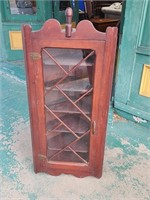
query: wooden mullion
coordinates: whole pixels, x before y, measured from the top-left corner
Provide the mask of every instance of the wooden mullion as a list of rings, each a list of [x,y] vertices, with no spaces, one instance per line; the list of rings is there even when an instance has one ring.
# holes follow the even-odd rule
[[[55,87],[59,84],[62,83],[63,80],[68,76],[69,76],[69,74],[73,72],[76,68],[80,66],[80,64],[90,57],[90,56],[94,54],[94,51],[91,52],[84,58],[76,65],[65,75],[63,76],[65,77],[63,77],[53,86],[51,88],[47,89],[45,93],[47,94],[48,93]]]
[[[78,102],[85,96],[91,92],[92,92],[93,88],[92,88],[86,92],[81,96],[74,102],[76,104]]]
[[[75,155],[85,163],[87,164],[87,161],[82,158],[77,152],[70,147],[68,147]]]
[[[90,130],[86,131],[86,133],[85,133],[81,136],[70,143],[60,150],[58,151],[60,152],[57,152],[49,158],[49,160],[53,158],[65,150],[65,149],[70,147],[70,145],[72,145],[77,142],[81,139],[90,132],[88,131]]]
[[[55,128],[48,132],[50,133],[46,134],[47,137],[51,135],[52,132],[56,131],[56,129],[60,127],[62,124],[61,122],[60,124],[58,124]]]
[[[58,86],[56,86],[59,91],[70,101],[73,105],[74,106],[78,109],[80,113],[84,115],[88,121],[92,121],[91,120],[78,106],[65,94]]]
[[[75,134],[75,132],[70,129],[58,116],[57,118],[57,115],[53,112],[45,105],[45,107],[53,116],[67,128],[76,138],[79,138],[79,136]]]
[[[56,58],[52,58],[54,57],[44,49],[42,50],[53,60],[55,64],[61,68],[66,75],[68,75],[68,72],[54,59]]]

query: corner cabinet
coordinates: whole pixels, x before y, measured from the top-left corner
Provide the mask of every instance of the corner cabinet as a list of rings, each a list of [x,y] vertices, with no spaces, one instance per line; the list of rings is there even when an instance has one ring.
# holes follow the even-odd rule
[[[23,25],[23,37],[25,58],[29,106],[32,138],[34,165],[35,172],[45,172],[52,175],[67,174],[72,174],[78,177],[92,176],[101,177],[102,173],[102,166],[104,153],[107,119],[113,74],[117,34],[117,28],[108,28],[105,34],[95,30],[91,22],[84,20],[80,22],[75,30],[71,31],[70,24],[66,25],[66,32],[60,28],[60,24],[57,20],[51,19],[46,21],[41,30],[37,31],[33,31],[29,25]]]

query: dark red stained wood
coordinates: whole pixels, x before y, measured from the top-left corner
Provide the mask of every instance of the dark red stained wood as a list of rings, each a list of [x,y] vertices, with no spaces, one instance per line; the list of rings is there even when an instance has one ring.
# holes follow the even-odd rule
[[[65,31],[61,31],[61,26],[57,20],[53,19],[46,21],[41,30],[37,31],[32,31],[31,27],[27,25],[24,25],[22,30],[23,34],[24,51],[25,57],[27,83],[30,117],[34,165],[35,172],[45,172],[54,175],[58,175],[62,173],[68,174],[72,174],[78,177],[93,176],[100,178],[102,174],[102,170],[104,153],[105,141],[109,103],[111,92],[113,74],[117,39],[117,27],[108,27],[106,33],[99,32],[94,28],[91,22],[84,20],[77,25],[76,31],[73,31],[69,37],[66,37]],[[42,49],[45,48],[58,48],[91,49],[95,51],[96,57],[94,75],[89,65],[88,68],[89,78],[93,88],[90,92],[93,92],[90,140],[89,163],[79,154],[76,158],[83,161],[80,162],[66,162],[65,159],[64,151],[58,159],[58,160],[64,158],[64,161],[49,161],[47,155],[47,137],[51,138],[54,134],[57,138],[57,132],[62,131],[60,121],[55,125],[52,135],[46,131],[45,113],[45,109],[48,109],[44,104],[45,89],[44,76],[47,76],[46,80],[52,80],[56,77],[61,79],[65,74],[63,71],[60,78],[57,73],[55,77],[49,77],[44,74],[43,70]],[[81,154],[86,152],[87,150],[80,140],[78,143],[73,142],[71,146],[66,146],[66,154],[72,154],[67,152],[74,152],[73,156],[76,154],[75,150],[81,151]],[[77,142],[80,137],[74,133],[75,125],[68,122],[68,126],[64,127],[64,134],[70,130],[71,137],[76,137]],[[55,106],[52,107],[52,115],[59,113],[58,116],[63,122],[63,114],[61,117],[61,109],[64,109],[61,103],[59,105],[59,112]],[[69,111],[72,113],[74,109],[78,113],[83,112],[82,116],[88,121],[88,113],[84,107],[80,109],[73,108]],[[60,89],[63,93],[64,85],[62,88],[63,82],[54,87]],[[93,122],[96,123],[95,135],[92,130]],[[77,89],[83,91],[83,98],[86,91],[81,88]],[[66,91],[70,83],[66,82]],[[54,146],[56,142],[56,138],[52,140]],[[55,74],[54,66],[51,74]],[[55,147],[54,151],[58,150],[58,146]],[[86,123],[82,126],[86,128]],[[90,126],[86,130],[88,133]],[[72,142],[69,137],[68,141]],[[80,103],[80,96],[78,104]],[[79,129],[79,136],[81,132]],[[83,144],[85,141],[83,138]]]

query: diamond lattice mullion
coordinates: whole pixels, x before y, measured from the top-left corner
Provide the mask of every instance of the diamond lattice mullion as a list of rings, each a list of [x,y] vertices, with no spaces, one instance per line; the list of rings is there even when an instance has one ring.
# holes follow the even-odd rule
[[[56,60],[51,54],[44,49],[43,50],[54,62],[57,66],[61,68],[66,75],[68,75],[68,73]]]
[[[69,101],[74,105],[72,106],[75,106],[78,110],[79,112],[85,116],[88,121],[92,121],[91,120],[78,106],[65,94],[57,85],[56,87]]]
[[[85,163],[87,164],[87,161],[82,158],[77,152],[70,147],[68,147],[77,157]]]
[[[92,92],[93,88],[92,88],[86,92],[75,101],[73,102],[76,104],[78,102],[91,92]]]
[[[60,124],[59,124],[51,130],[47,132],[49,133],[46,134],[46,136],[50,136],[52,132],[56,131],[62,124],[61,122]]]
[[[63,125],[77,138],[79,138],[79,136],[71,129],[58,117],[57,116],[54,112],[52,112],[45,104],[45,107],[49,113],[50,112],[61,124],[62,122],[62,126]]]
[[[49,88],[45,91],[46,95],[48,93],[55,87],[59,84],[61,84],[64,79],[68,76],[69,76],[70,72],[71,73],[78,67],[82,64],[82,62],[86,61],[88,58],[94,54],[94,51],[91,52],[84,58],[76,65],[68,72],[65,74],[67,75],[65,75],[54,85],[50,88]]]
[[[76,143],[77,142],[90,132],[90,130],[87,131],[81,136],[70,143],[60,150],[50,157],[49,159],[52,159],[59,154],[64,151],[64,150],[70,147],[72,149],[70,146]],[[87,163],[86,160],[85,162]]]

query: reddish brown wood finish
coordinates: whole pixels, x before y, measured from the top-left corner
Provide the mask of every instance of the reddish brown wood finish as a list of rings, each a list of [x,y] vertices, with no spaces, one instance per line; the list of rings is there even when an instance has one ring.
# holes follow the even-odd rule
[[[32,31],[31,27],[27,25],[24,25],[22,30],[23,34],[24,50],[26,67],[26,71],[28,95],[32,138],[33,155],[35,172],[45,172],[55,176],[63,173],[68,174],[72,174],[78,177],[93,176],[101,178],[104,153],[106,129],[107,125],[107,119],[112,83],[116,47],[117,33],[117,28],[107,28],[106,33],[98,32],[93,26],[91,22],[85,20],[80,22],[77,26],[76,31],[71,34],[71,37],[66,37],[65,32],[61,30],[59,22],[53,19],[49,19],[43,26],[41,30],[37,31]],[[90,82],[93,78],[93,91],[92,108],[89,155],[89,160],[87,163],[83,158],[83,163],[61,161],[49,161],[47,157],[47,141],[46,137],[52,137],[46,130],[44,100],[44,87],[42,53],[41,55],[42,49],[47,47],[60,48],[91,49],[95,51],[96,56],[95,67],[94,66],[95,72],[90,78]],[[72,142],[72,148],[77,148],[80,150],[84,151],[84,146],[79,148],[80,141],[77,145]],[[92,131],[93,121],[96,125],[95,135]],[[57,111],[57,107],[53,106],[53,110],[49,112]],[[75,105],[76,112],[80,112],[80,109]],[[84,116],[88,113],[83,110]],[[70,150],[74,151],[70,146],[69,147]],[[55,129],[60,126],[59,124]],[[76,139],[77,142],[78,137]]]

